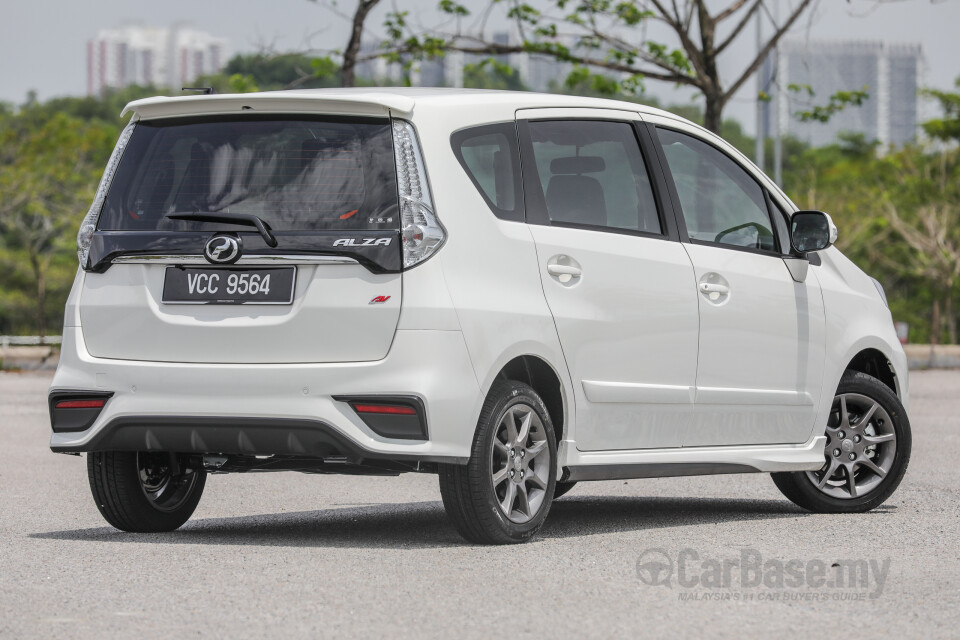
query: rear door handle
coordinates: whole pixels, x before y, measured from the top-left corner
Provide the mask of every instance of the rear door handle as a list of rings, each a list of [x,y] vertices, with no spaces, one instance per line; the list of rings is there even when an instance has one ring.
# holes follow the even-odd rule
[[[701,282],[699,285],[699,290],[703,293],[718,293],[722,295],[728,294],[730,290],[728,286],[723,284],[710,283],[706,282]]]
[[[582,274],[582,270],[578,267],[569,265],[555,264],[547,264],[547,270],[551,275],[558,276],[567,275],[576,278],[580,277]]]

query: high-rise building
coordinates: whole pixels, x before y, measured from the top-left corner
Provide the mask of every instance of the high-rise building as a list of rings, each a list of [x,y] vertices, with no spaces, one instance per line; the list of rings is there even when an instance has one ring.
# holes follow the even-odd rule
[[[778,55],[768,58],[762,71],[763,86],[780,87],[779,96],[764,106],[763,113],[763,130],[767,136],[774,136],[777,130],[816,146],[834,143],[841,132],[863,133],[868,140],[878,140],[883,147],[907,144],[916,138],[921,117],[918,91],[924,84],[924,61],[922,45],[851,41],[783,41],[780,46]],[[810,110],[813,105],[823,105],[837,92],[865,89],[869,96],[861,106],[850,106],[832,115],[827,123],[815,121],[801,122],[796,113]],[[812,97],[806,87],[814,91]]]
[[[87,91],[89,95],[100,94],[104,89],[128,86],[133,84],[166,86],[176,88],[188,85],[201,75],[217,73],[227,62],[228,40],[216,37],[185,25],[176,25],[170,28],[145,27],[131,24],[112,29],[101,30],[96,37],[87,43]]]

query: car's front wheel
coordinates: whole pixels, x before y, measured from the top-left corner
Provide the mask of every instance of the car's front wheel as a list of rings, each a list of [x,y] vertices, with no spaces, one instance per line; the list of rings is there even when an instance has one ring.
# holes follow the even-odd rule
[[[556,440],[550,415],[538,394],[528,385],[515,381],[500,381],[493,386],[482,409],[473,444],[470,462],[466,465],[443,465],[440,470],[440,489],[446,511],[460,533],[471,542],[490,544],[518,543],[530,539],[542,525],[549,511],[554,493],[556,470]]]
[[[129,532],[165,532],[177,529],[189,519],[198,504],[205,485],[206,473],[202,467],[192,462],[188,456],[164,452],[92,452],[87,456],[89,482],[94,499],[103,517],[114,527]]]
[[[774,473],[771,477],[783,494],[796,504],[812,511],[824,513],[843,513],[868,511],[883,503],[899,485],[909,462],[912,441],[909,422],[899,398],[881,381],[860,372],[847,372],[841,380],[827,424],[823,466],[815,471]]]

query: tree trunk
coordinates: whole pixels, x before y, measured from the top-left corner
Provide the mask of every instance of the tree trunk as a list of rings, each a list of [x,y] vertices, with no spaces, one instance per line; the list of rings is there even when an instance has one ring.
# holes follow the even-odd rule
[[[355,69],[357,57],[361,44],[365,19],[372,8],[378,4],[379,0],[359,0],[353,19],[351,35],[343,55],[343,61],[341,69],[341,83],[343,87],[353,87],[355,83]]]
[[[953,292],[952,287],[948,290],[945,300],[945,316],[947,327],[949,344],[957,344],[956,325],[956,319],[953,310]]]
[[[721,97],[710,93],[704,92],[705,100],[704,127],[720,136],[722,121],[723,102]]]
[[[933,301],[931,319],[930,342],[933,347],[939,344],[940,324],[940,301],[938,297],[935,297]]]
[[[37,322],[38,332],[41,339],[41,344],[46,335],[47,329],[45,315],[45,302],[46,292],[45,271],[39,260],[36,256],[31,256],[30,260],[35,280]]]

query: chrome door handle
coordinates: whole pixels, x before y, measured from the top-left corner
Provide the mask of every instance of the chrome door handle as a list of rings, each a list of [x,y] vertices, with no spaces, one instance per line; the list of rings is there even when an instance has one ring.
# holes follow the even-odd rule
[[[558,276],[567,275],[573,278],[579,278],[582,274],[582,270],[578,267],[569,265],[555,264],[547,264],[547,270],[551,275]]]
[[[727,285],[704,282],[699,283],[699,290],[703,293],[717,293],[723,295],[728,294],[730,290]]]

